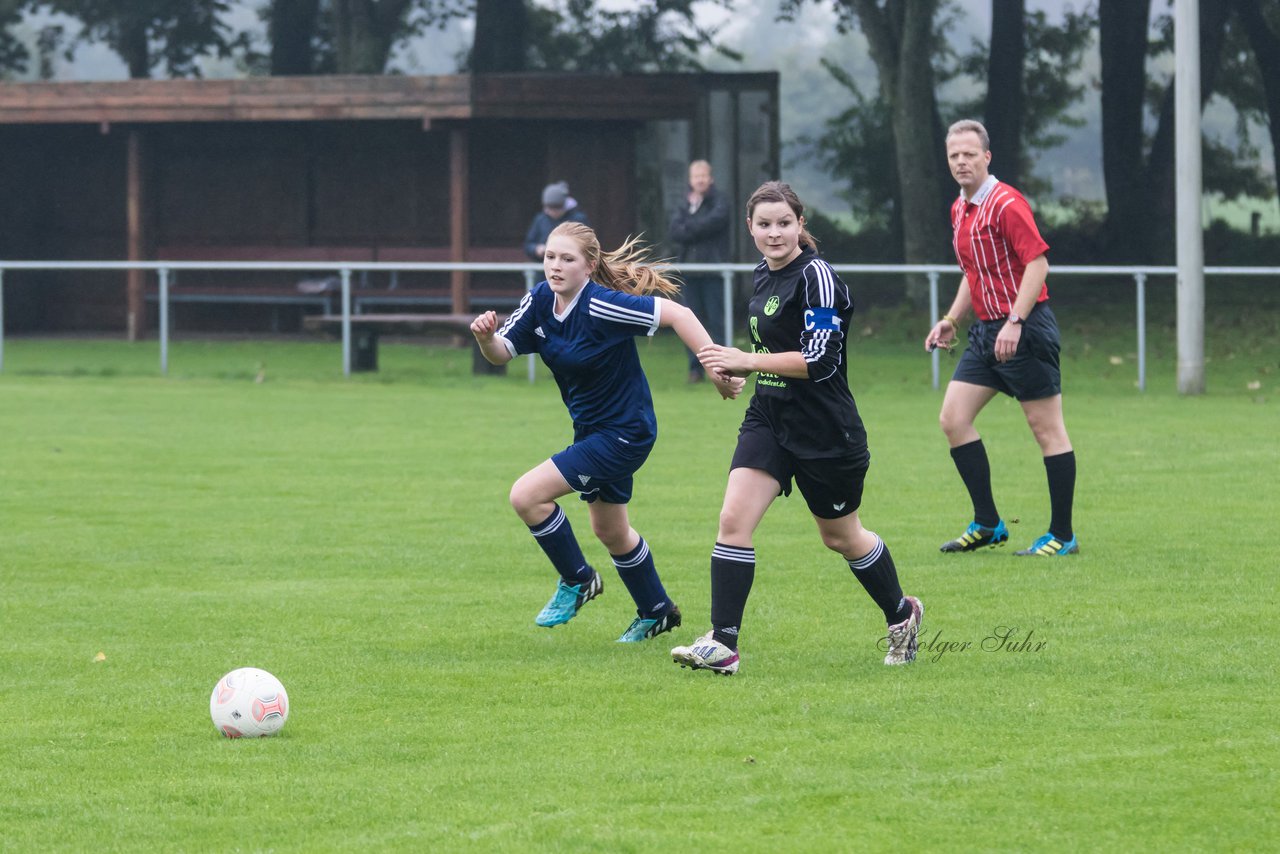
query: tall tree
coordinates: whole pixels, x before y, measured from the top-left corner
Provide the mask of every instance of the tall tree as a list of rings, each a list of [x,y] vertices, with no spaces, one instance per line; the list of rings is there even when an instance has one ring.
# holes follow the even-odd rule
[[[1143,120],[1146,82],[1145,71],[1150,0],[1099,0],[1099,39],[1101,62],[1101,118],[1103,169],[1107,207],[1108,233],[1127,232],[1131,226],[1144,220],[1144,159]],[[1137,246],[1123,255],[1138,257]]]
[[[708,46],[728,57],[740,56],[717,42],[717,29],[700,25],[694,7],[700,0],[638,0],[622,7],[593,0],[564,0],[544,5],[521,0],[475,0],[476,29],[472,50],[466,65],[472,71],[544,70],[548,71],[617,72],[702,70],[699,52]],[[733,0],[710,0],[729,9]]]
[[[1046,191],[1034,170],[1033,154],[1063,144],[1062,126],[1081,126],[1084,120],[1070,113],[1087,88],[1082,76],[1073,72],[1081,67],[1084,54],[1093,46],[1096,18],[1090,9],[1080,12],[1066,10],[1050,18],[1044,10],[1025,11],[1017,24],[993,22],[991,43],[975,42],[973,51],[960,57],[957,71],[985,84],[985,95],[979,104],[956,103],[953,114],[981,114],[991,136],[994,174],[1032,195]],[[993,15],[1017,15],[1013,8],[996,8],[1008,0],[993,0]],[[956,74],[944,65],[941,71],[944,80]],[[1012,43],[1015,36],[1021,41],[1020,47]]]
[[[1275,181],[1277,198],[1280,199],[1280,11],[1275,3],[1270,4],[1270,20],[1264,12],[1261,0],[1234,0],[1235,11],[1247,35],[1259,75],[1273,150],[1273,177]]]
[[[272,0],[263,16],[267,24],[270,47],[269,56],[269,68],[271,76],[314,74],[321,66],[316,44],[320,19],[320,0]]]
[[[527,69],[529,47],[527,33],[529,14],[524,0],[477,0],[475,8],[475,30],[469,64],[470,70],[475,73],[502,72],[517,72]]]
[[[950,242],[944,202],[952,196],[945,156],[932,61],[935,48],[934,19],[940,0],[840,0],[841,9],[854,14],[868,41],[870,53],[877,68],[881,97],[889,107],[901,208],[904,260],[908,263],[927,263],[946,259]],[[917,283],[908,288],[913,298],[919,297]]]
[[[1174,215],[1174,88],[1172,79],[1162,87],[1149,85],[1144,65],[1148,53],[1150,0],[1099,0],[1102,105],[1103,174],[1106,181],[1108,253],[1119,260],[1144,261],[1162,260],[1171,256]],[[1200,81],[1202,106],[1213,94],[1221,62],[1223,39],[1230,6],[1226,3],[1200,3]],[[1157,124],[1147,153],[1143,128],[1148,96],[1155,94]],[[1168,51],[1172,45],[1172,21],[1166,16],[1160,23],[1160,37],[1153,43],[1157,51]]]
[[[35,0],[34,6],[65,14],[79,20],[83,30],[72,42],[70,50],[90,41],[104,42],[124,60],[131,78],[148,78],[157,67],[174,77],[198,75],[197,58],[211,53],[226,55],[230,48],[229,29],[219,17],[230,10],[229,0],[92,0]]]
[[[260,56],[251,57],[253,64],[263,66],[273,74],[335,73],[340,74],[384,74],[392,53],[397,46],[430,27],[437,27],[452,19],[472,15],[471,0],[268,0],[258,13],[268,28],[269,63],[263,63]]]
[[[339,73],[380,74],[384,71],[394,45],[403,32],[408,29],[408,19],[414,0],[329,0],[332,4],[332,21],[336,69]]]
[[[998,172],[1002,180],[1021,187],[1021,169],[1023,157],[1023,124],[1026,108],[1024,72],[1027,52],[1025,0],[992,0],[992,24],[987,66],[987,90],[983,116],[991,141],[991,147],[998,157]]]

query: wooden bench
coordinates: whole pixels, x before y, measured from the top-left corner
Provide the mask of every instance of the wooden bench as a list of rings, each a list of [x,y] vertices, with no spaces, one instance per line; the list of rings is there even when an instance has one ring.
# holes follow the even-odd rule
[[[334,272],[187,270],[170,272],[170,303],[241,303],[271,306],[271,330],[280,331],[279,308],[295,306],[331,315],[340,310],[341,288],[337,268],[344,263],[397,262],[449,262],[449,247],[218,245],[163,245],[154,250],[157,261],[292,261],[334,263]],[[352,283],[352,313],[357,314],[380,308],[450,309],[453,303],[447,273],[427,274],[355,270]],[[502,273],[504,281],[484,282],[482,273],[472,289],[471,304],[479,309],[511,309],[519,302],[525,288],[522,279]],[[523,261],[519,249],[475,247],[469,254],[469,261]],[[158,302],[158,290],[151,288],[146,295],[147,301]],[[401,288],[402,275],[414,284]],[[375,284],[385,278],[386,285]]]
[[[376,371],[378,367],[378,338],[384,334],[408,335],[412,334],[451,333],[471,337],[470,324],[474,319],[474,315],[450,314],[367,314],[351,316],[352,357],[351,371]],[[309,330],[341,337],[342,316],[333,314],[304,317],[304,327]],[[485,359],[478,345],[472,342],[473,359],[472,368],[474,374],[506,374],[506,365],[493,365]],[[506,317],[499,316],[498,323],[502,323]]]

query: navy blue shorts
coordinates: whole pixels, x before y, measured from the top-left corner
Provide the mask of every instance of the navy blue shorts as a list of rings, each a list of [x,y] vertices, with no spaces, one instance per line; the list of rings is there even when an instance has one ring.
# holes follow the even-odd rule
[[[1030,401],[1053,397],[1061,393],[1060,362],[1060,337],[1056,318],[1046,302],[1038,303],[1023,323],[1022,334],[1015,355],[1005,363],[997,361],[994,352],[996,338],[1006,320],[976,321],[968,329],[968,345],[956,366],[952,380],[993,388],[1020,401]]]
[[[582,500],[592,502],[598,499],[614,504],[628,504],[633,488],[633,476],[645,462],[653,447],[652,443],[637,445],[602,431],[582,437],[564,450],[552,456],[551,460],[574,491],[578,492]]]
[[[742,424],[730,468],[752,468],[766,472],[781,484],[780,495],[791,495],[793,477],[813,516],[825,519],[841,518],[855,512],[860,506],[869,459],[868,453],[835,458],[809,459],[798,458],[781,446],[768,424],[749,415]]]

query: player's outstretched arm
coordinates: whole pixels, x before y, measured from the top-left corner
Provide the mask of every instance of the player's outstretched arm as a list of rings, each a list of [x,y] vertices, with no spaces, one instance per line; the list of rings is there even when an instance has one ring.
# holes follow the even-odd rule
[[[670,300],[664,300],[661,308],[659,325],[673,329],[684,344],[696,353],[705,347],[713,344],[712,338],[692,311],[685,306]],[[743,378],[733,376],[723,371],[711,371],[712,383],[724,399],[733,399],[739,395],[745,384]]]
[[[471,324],[471,330],[485,359],[493,365],[504,365],[512,359],[512,355],[501,339],[496,336],[498,325],[496,311],[487,311],[478,316]]]
[[[767,373],[799,379],[809,379],[808,366],[802,354],[798,351],[790,351],[778,353],[749,353],[734,347],[728,347],[712,343],[705,346],[697,352],[700,362],[707,371],[725,372],[734,376],[744,377],[754,372]]]

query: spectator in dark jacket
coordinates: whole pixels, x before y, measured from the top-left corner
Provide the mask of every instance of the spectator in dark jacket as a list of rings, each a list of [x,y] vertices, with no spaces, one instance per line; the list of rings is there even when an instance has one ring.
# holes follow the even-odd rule
[[[589,225],[588,219],[575,199],[571,197],[567,182],[562,181],[545,186],[542,196],[542,209],[534,218],[524,240],[524,251],[531,260],[542,262],[548,236],[559,225],[564,222],[576,222]]]
[[[706,160],[696,160],[689,166],[689,191],[674,213],[668,228],[668,237],[677,247],[677,261],[683,263],[721,263],[730,259],[730,212],[728,200],[714,184],[711,165]],[[715,273],[689,273],[681,275],[685,283],[681,293],[685,302],[715,339],[728,345],[732,342],[725,339],[723,277]],[[701,382],[705,376],[703,367],[694,353],[689,352],[689,383]]]

